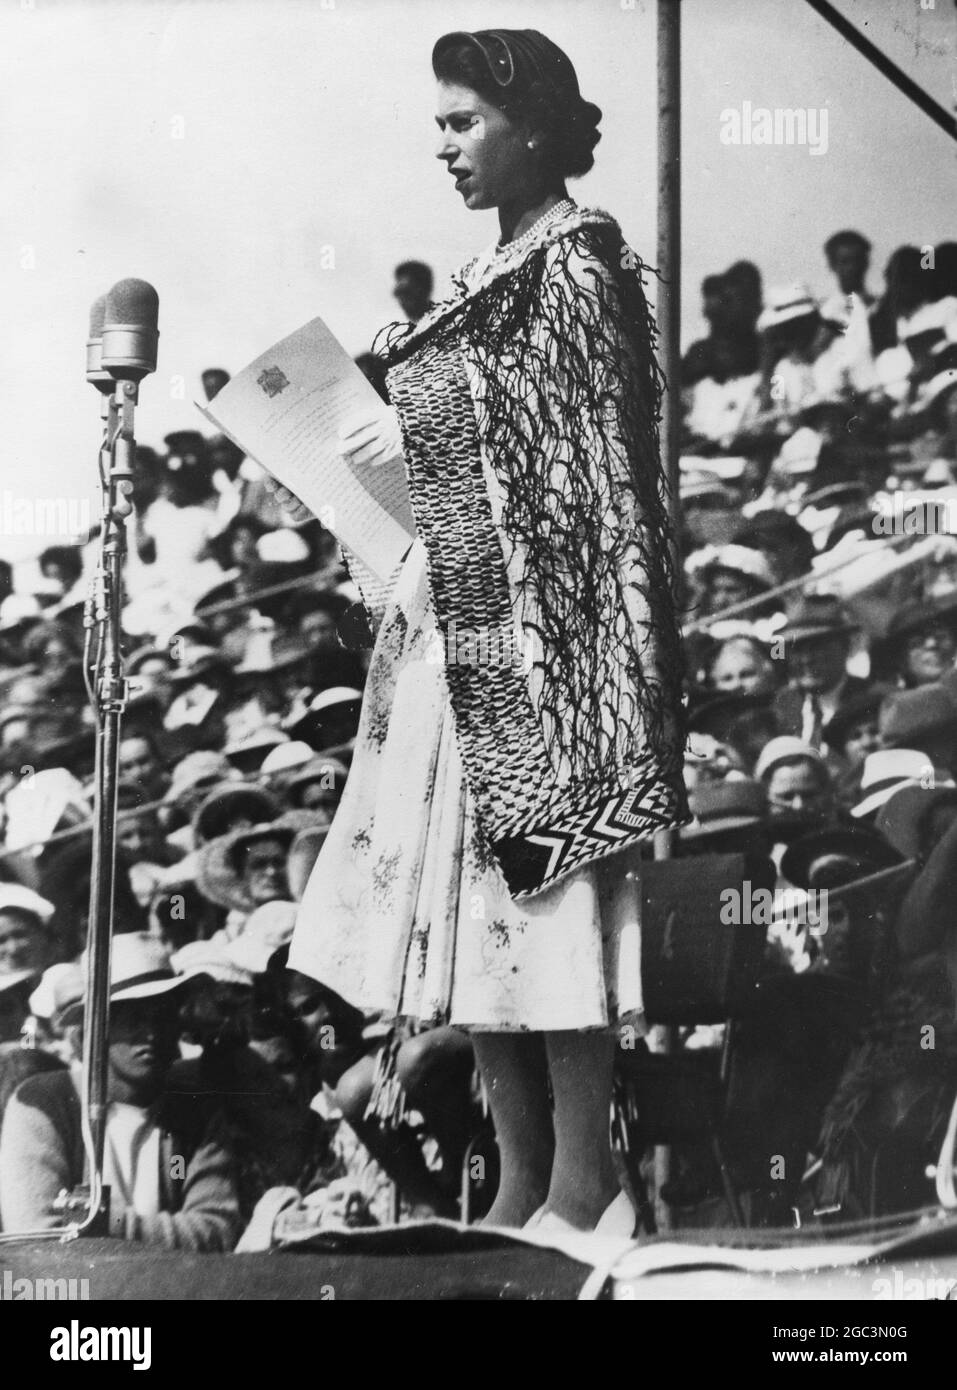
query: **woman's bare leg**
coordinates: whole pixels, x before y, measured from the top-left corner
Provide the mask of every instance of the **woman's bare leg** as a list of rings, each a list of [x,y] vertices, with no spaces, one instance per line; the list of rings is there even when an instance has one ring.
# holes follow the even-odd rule
[[[542,1034],[497,1034],[480,1032],[472,1035],[473,1047],[489,1100],[500,1156],[501,1178],[494,1202],[482,1224],[519,1227],[542,1205],[548,1195],[555,1141],[548,1098],[546,1057]]]
[[[592,1229],[620,1189],[610,1145],[609,1125],[616,1040],[613,1034],[564,1031],[544,1035],[554,1103],[555,1155],[545,1209],[580,1229]]]

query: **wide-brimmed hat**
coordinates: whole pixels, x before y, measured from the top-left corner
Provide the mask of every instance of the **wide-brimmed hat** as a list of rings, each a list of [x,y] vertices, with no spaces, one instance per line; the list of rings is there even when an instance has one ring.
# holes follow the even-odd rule
[[[774,578],[770,565],[764,552],[756,548],[732,544],[714,547],[713,552],[698,569],[698,573],[703,576],[711,575],[716,571],[726,571],[744,577],[760,589],[768,589],[774,586]]]
[[[123,933],[113,937],[111,947],[109,999],[111,1004],[150,998],[182,990],[187,981],[173,972],[168,951],[154,936],[144,933]],[[61,1020],[64,1025],[79,1021],[83,1013],[83,1003],[77,1000],[62,1011]],[[84,956],[84,974],[86,969],[86,960]]]
[[[175,663],[168,649],[153,645],[145,645],[136,649],[126,660],[126,675],[135,676],[147,661],[158,659],[166,663],[171,672],[175,667]]]
[[[258,772],[265,757],[270,750],[289,741],[289,735],[274,725],[262,724],[231,740],[224,749],[224,755],[233,766],[246,773]]]
[[[295,925],[298,908],[296,902],[278,900],[259,907],[251,914],[238,937],[226,945],[225,952],[228,958],[252,976],[265,973],[269,959],[274,952],[291,941]]]
[[[197,887],[203,896],[218,906],[249,912],[255,907],[244,891],[238,866],[239,856],[253,843],[266,839],[278,838],[288,851],[298,831],[309,827],[329,824],[329,817],[323,814],[297,810],[286,812],[274,821],[235,831],[210,841],[200,849],[196,878]]]
[[[169,679],[172,684],[178,687],[185,687],[194,683],[221,683],[232,678],[234,671],[233,664],[223,652],[215,648],[194,648],[188,664],[179,666],[171,673]]]
[[[771,703],[773,696],[769,694],[719,693],[705,691],[700,699],[689,708],[687,726],[690,732],[707,733],[719,741],[726,742],[733,734],[740,721],[750,718],[759,720],[761,716],[767,716],[771,726],[777,727]]]
[[[188,942],[173,955],[170,962],[176,974],[190,979],[205,976],[217,982],[249,987],[253,985],[253,974],[232,958],[225,943],[216,939]]]
[[[918,858],[923,850],[922,830],[925,819],[932,810],[941,805],[957,805],[957,787],[928,787],[910,784],[895,791],[878,810],[874,824],[887,841],[905,858]]]
[[[227,833],[229,820],[246,810],[252,823],[257,824],[270,821],[279,814],[280,808],[274,797],[265,789],[244,783],[233,781],[215,786],[197,809],[193,822],[193,832],[198,845]]]
[[[306,712],[290,723],[283,725],[292,737],[310,742],[315,746],[321,740],[324,722],[333,714],[353,712],[358,722],[363,693],[354,687],[335,686],[319,692],[310,702]]]
[[[858,827],[833,826],[803,835],[788,846],[781,860],[781,872],[794,885],[807,889],[821,886],[816,880],[823,872],[828,874],[827,886],[832,888],[901,862],[901,856],[881,834],[864,826]]]
[[[264,758],[259,770],[261,777],[277,778],[305,766],[316,758],[315,750],[305,741],[291,739],[277,745]]]
[[[337,803],[341,796],[350,771],[340,760],[320,754],[282,779],[282,786],[288,797],[292,797],[305,786],[319,782],[328,793],[327,799],[331,805]]]
[[[767,292],[765,306],[757,321],[756,327],[760,332],[819,312],[819,306],[807,285],[801,282],[793,282],[774,287]]]
[[[823,739],[831,747],[843,744],[852,726],[878,714],[884,699],[893,692],[893,688],[886,684],[877,682],[850,696],[839,703],[833,715],[822,728]]]
[[[867,755],[863,767],[860,786],[861,800],[849,811],[852,817],[861,818],[878,810],[894,793],[907,786],[931,786],[952,788],[955,784],[948,774],[937,771],[926,754],[915,748],[883,748]]]
[[[223,754],[209,750],[198,750],[184,756],[173,768],[170,785],[163,798],[166,803],[175,802],[204,785],[212,786],[237,777],[237,773]]]
[[[56,963],[46,969],[29,999],[29,1007],[32,1014],[57,1026],[61,1020],[63,1011],[72,1004],[83,998],[85,986],[84,974],[79,962]]]
[[[920,748],[924,739],[930,739],[951,730],[957,738],[957,696],[944,679],[909,690],[894,691],[882,703],[880,717],[880,732],[885,744],[892,748]]]
[[[779,634],[786,642],[795,645],[834,635],[844,634],[848,635],[857,630],[857,625],[848,619],[837,597],[825,594],[807,594],[802,597],[788,615],[785,626]]]
[[[48,924],[56,911],[55,905],[31,889],[18,883],[0,883],[0,912],[14,910],[35,916],[42,925]]]
[[[704,783],[694,789],[689,796],[689,807],[694,818],[692,822],[680,828],[679,834],[682,840],[692,840],[726,831],[749,827],[760,823],[767,814],[767,799],[763,788],[755,779],[727,778],[719,781]]]
[[[740,496],[730,488],[713,472],[705,473],[695,471],[681,474],[679,481],[679,495],[683,504],[699,503],[707,499],[712,502],[720,502],[728,511],[740,507]]]
[[[268,653],[264,650],[250,651],[236,668],[236,676],[269,675],[287,670],[298,665],[302,665],[315,659],[316,653],[314,648],[295,635],[282,635],[275,638],[269,645]]]
[[[768,742],[762,750],[755,765],[754,776],[760,782],[777,766],[799,759],[806,759],[826,768],[826,762],[820,750],[793,735],[779,735]]]
[[[871,644],[871,653],[875,662],[887,663],[897,655],[902,641],[922,629],[942,621],[947,621],[957,629],[957,590],[941,596],[926,596],[909,600],[896,610],[889,623],[885,634]]]

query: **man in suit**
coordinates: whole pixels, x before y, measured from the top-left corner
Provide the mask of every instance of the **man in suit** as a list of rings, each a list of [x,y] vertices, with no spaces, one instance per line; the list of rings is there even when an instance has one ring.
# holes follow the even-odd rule
[[[833,716],[840,705],[867,688],[868,681],[848,674],[846,667],[854,625],[845,616],[837,599],[830,596],[813,594],[802,597],[781,636],[785,642],[788,683],[775,698],[773,707],[781,732],[792,735],[818,749],[824,748],[823,727]]]

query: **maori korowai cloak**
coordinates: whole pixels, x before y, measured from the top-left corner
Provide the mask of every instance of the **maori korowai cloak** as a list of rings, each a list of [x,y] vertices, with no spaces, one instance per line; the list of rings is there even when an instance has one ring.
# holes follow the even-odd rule
[[[473,262],[455,279],[455,293],[415,325],[387,331],[388,390],[401,422],[412,509],[426,550],[432,601],[446,656],[446,675],[463,765],[491,850],[515,899],[538,892],[570,872],[689,818],[683,781],[682,664],[669,522],[657,435],[662,383],[654,354],[656,331],[645,300],[641,263],[609,215],[577,208],[501,253],[476,281]],[[509,659],[494,659],[496,634],[515,633],[516,615],[508,580],[519,557],[520,636]],[[496,516],[486,470],[491,470],[501,503]],[[462,633],[474,635],[474,648],[462,653]],[[535,659],[522,659],[530,641]]]

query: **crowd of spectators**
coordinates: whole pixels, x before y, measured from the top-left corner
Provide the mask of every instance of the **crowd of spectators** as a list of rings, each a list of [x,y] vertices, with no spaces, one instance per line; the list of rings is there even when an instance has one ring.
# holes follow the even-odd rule
[[[957,541],[948,506],[957,496],[957,243],[894,251],[879,298],[868,288],[870,244],[859,232],[838,232],[822,248],[834,290],[820,297],[800,283],[765,291],[758,268],[744,260],[701,284],[707,333],[683,359],[681,542],[690,732],[685,769],[694,821],[676,836],[675,857],[730,851],[771,862],[776,882],[758,1005],[734,1030],[726,1152],[753,1221],[784,1222],[801,1203],[851,1214],[919,1206],[933,1196],[926,1180],[957,1092],[957,932],[949,898],[957,875]],[[464,1154],[486,1128],[468,1038],[451,1030],[390,1027],[285,966],[298,901],[348,780],[372,635],[334,539],[228,439],[179,430],[160,451],[137,449],[122,631],[130,688],[120,748],[106,1167],[114,1234],[186,1249],[232,1249],[264,1201],[297,1202],[318,1222],[374,1223],[409,1214],[457,1215]],[[61,1221],[60,1197],[86,1181],[78,1092],[90,882],[95,735],[84,679],[85,599],[96,543],[47,548],[30,591],[14,590],[10,565],[0,567],[0,1215],[3,1230],[36,1230]],[[666,1199],[696,1217],[722,1187],[710,1151],[679,1147]],[[423,314],[433,293],[429,268],[409,261],[396,269],[396,297],[409,319]],[[681,1040],[691,1050],[729,1045],[724,1029],[686,1029]],[[474,1202],[490,1201],[495,1154],[489,1150]],[[380,363],[367,353],[359,365],[384,397]],[[230,380],[223,370],[202,374],[209,401]],[[828,913],[808,909],[829,893]],[[784,1155],[781,1181],[768,1160]]]

